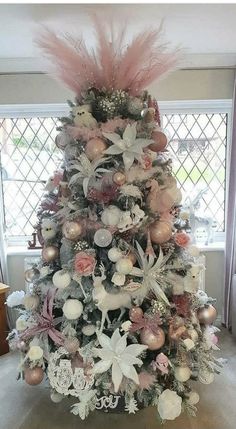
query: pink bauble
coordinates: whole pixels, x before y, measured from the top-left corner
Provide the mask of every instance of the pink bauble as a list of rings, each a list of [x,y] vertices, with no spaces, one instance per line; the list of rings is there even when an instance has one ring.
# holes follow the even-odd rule
[[[33,386],[33,385],[37,385],[41,383],[44,377],[44,372],[42,368],[40,367],[39,367],[29,368],[29,367],[24,369],[24,378],[26,383]]]
[[[83,229],[82,223],[78,221],[66,221],[63,226],[62,230],[64,237],[68,239],[73,241],[76,240],[82,235]]]
[[[42,257],[43,261],[49,263],[57,259],[59,255],[59,249],[55,246],[46,246],[42,251]]]
[[[129,316],[131,321],[134,322],[135,322],[141,319],[143,315],[143,310],[139,307],[132,307],[129,311]]]
[[[211,305],[209,305],[198,310],[198,318],[200,323],[203,324],[208,325],[213,323],[217,316],[217,312],[215,308],[215,307],[210,304]]]
[[[163,151],[168,143],[166,135],[162,132],[158,130],[152,132],[151,139],[154,140],[154,143],[152,143],[148,146],[149,148],[150,149],[155,152]]]
[[[126,181],[126,175],[122,172],[116,171],[118,172],[114,173],[113,177],[113,181],[116,185],[120,186],[124,185],[124,184]]]
[[[159,327],[158,332],[153,332],[148,328],[143,328],[141,331],[140,337],[141,341],[142,344],[147,345],[150,350],[157,350],[161,348],[164,345],[165,341],[165,335],[164,331],[160,328]]]
[[[172,228],[170,223],[165,221],[156,221],[152,223],[149,228],[150,232],[150,237],[152,242],[156,244],[161,244],[166,242],[171,238],[172,232]]]
[[[101,157],[103,153],[107,148],[107,146],[106,142],[102,139],[97,137],[98,138],[94,138],[88,141],[85,148],[85,152],[87,156],[91,161]]]
[[[78,349],[80,345],[80,344],[79,340],[75,337],[71,338],[66,338],[64,344],[64,348],[70,353],[75,353]]]

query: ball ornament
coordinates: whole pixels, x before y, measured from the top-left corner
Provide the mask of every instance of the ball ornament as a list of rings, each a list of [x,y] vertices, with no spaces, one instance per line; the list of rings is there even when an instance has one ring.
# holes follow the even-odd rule
[[[123,257],[117,261],[116,264],[116,269],[118,273],[126,275],[130,273],[132,273],[131,272],[133,268],[133,264],[131,260],[130,259],[126,257]]]
[[[151,138],[154,142],[149,145],[149,149],[155,152],[159,152],[164,150],[168,143],[166,135],[161,131],[159,130],[154,130],[152,133]]]
[[[52,262],[58,258],[59,254],[59,249],[55,246],[51,245],[53,246],[48,246],[44,248],[43,247],[42,254],[42,258],[44,262],[48,263]]]
[[[74,241],[78,239],[82,234],[83,233],[83,229],[82,224],[78,221],[66,221],[63,226],[62,231],[65,238],[69,240]]]
[[[63,307],[63,312],[65,316],[68,320],[74,320],[78,319],[81,315],[83,311],[83,306],[81,302],[79,300],[75,299],[67,299],[64,304]]]
[[[171,238],[172,232],[172,228],[170,223],[165,221],[156,221],[152,223],[149,228],[150,230],[150,237],[152,242],[156,244],[161,244],[166,242]]]
[[[152,332],[149,328],[143,328],[140,335],[141,343],[147,345],[149,350],[157,350],[161,348],[164,345],[165,341],[165,334],[164,332],[160,327],[157,333]]]
[[[94,239],[95,244],[100,247],[105,247],[109,246],[112,240],[112,235],[110,231],[106,229],[102,228],[100,228],[95,232]]]
[[[65,288],[69,286],[71,282],[71,278],[70,274],[66,271],[62,270],[58,270],[60,271],[55,272],[53,276],[52,281],[55,287],[61,289]]]
[[[103,153],[107,148],[107,144],[106,143],[103,139],[97,137],[88,141],[85,148],[85,152],[90,161],[92,161],[96,159],[101,157]]]
[[[37,367],[31,368],[28,367],[24,369],[24,378],[26,383],[33,386],[33,385],[37,385],[41,383],[43,381],[44,375],[43,369],[41,367]]]
[[[116,185],[120,186],[124,185],[126,181],[126,177],[125,173],[121,172],[117,171],[119,172],[114,173],[113,177],[113,181]]]
[[[217,316],[217,312],[214,306],[210,304],[211,305],[209,305],[198,310],[198,319],[201,324],[209,325],[213,323]]]
[[[191,371],[189,367],[187,366],[177,366],[174,371],[175,377],[178,381],[182,382],[186,382],[191,376]]]

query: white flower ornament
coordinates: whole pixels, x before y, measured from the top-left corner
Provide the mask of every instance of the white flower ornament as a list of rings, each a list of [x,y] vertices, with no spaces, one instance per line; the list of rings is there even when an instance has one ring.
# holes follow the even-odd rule
[[[94,351],[95,355],[102,359],[97,363],[96,363],[92,369],[92,374],[103,373],[112,368],[112,379],[114,386],[115,392],[118,392],[121,383],[124,376],[132,380],[137,384],[139,384],[139,380],[138,375],[134,366],[135,365],[142,366],[142,360],[136,357],[148,348],[147,346],[138,344],[132,344],[127,346],[127,339],[128,333],[122,336],[120,335],[118,327],[114,332],[111,338],[104,334],[98,335],[98,340],[102,348],[95,348]]]
[[[154,141],[150,139],[140,138],[136,138],[137,134],[136,123],[128,124],[125,129],[122,138],[121,138],[119,134],[115,133],[103,133],[104,137],[109,140],[114,144],[104,151],[105,154],[110,155],[117,155],[122,154],[125,167],[127,171],[133,164],[135,159],[139,160],[141,155],[143,155],[143,148],[148,146],[150,144]]]
[[[158,411],[160,415],[160,417],[164,420],[173,420],[181,414],[181,410],[182,398],[174,391],[172,391],[168,389],[167,389],[163,391],[159,397],[158,402]]]

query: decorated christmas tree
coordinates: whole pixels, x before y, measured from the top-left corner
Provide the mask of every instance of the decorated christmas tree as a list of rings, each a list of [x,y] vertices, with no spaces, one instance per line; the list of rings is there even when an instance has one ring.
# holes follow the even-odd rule
[[[72,412],[83,419],[95,409],[133,413],[150,405],[157,407],[160,418],[173,420],[184,410],[194,416],[199,396],[192,388],[193,380],[209,385],[218,371],[219,362],[213,357],[212,350],[217,349],[216,327],[211,326],[217,314],[211,300],[201,289],[201,274],[205,267],[200,263],[198,250],[191,242],[188,214],[181,209],[181,192],[173,175],[167,137],[161,126],[158,103],[145,89],[150,83],[174,68],[178,53],[168,51],[166,44],[162,44],[160,31],[143,31],[127,46],[124,29],[117,32],[111,27],[110,33],[95,19],[97,46],[96,50],[89,50],[82,39],[78,40],[70,36],[60,37],[48,30],[40,37],[39,44],[54,64],[56,76],[75,92],[75,102],[70,102],[70,116],[62,119],[55,144],[64,152],[64,164],[47,182],[44,198],[38,212],[39,221],[38,228],[40,241],[43,246],[41,263],[26,271],[29,292],[16,292],[8,297],[7,304],[20,310],[15,329],[9,335],[10,346],[21,351],[20,376],[31,386],[42,382],[46,373],[51,387],[51,400],[58,403],[65,397],[74,397]]]

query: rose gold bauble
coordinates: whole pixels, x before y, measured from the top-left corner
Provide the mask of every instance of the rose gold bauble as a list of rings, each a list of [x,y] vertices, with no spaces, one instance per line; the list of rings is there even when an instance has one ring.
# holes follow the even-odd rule
[[[24,274],[25,276],[25,280],[30,283],[37,278],[37,277],[40,273],[39,274],[39,270],[32,268],[31,269],[27,269]]]
[[[81,235],[83,230],[82,225],[80,222],[72,221],[66,221],[63,226],[62,230],[64,237],[70,240],[77,240]]]
[[[210,305],[207,305],[209,306],[203,308],[198,311],[198,318],[200,323],[208,325],[213,323],[216,318],[217,314],[217,312],[214,306]]]
[[[129,316],[131,321],[134,322],[140,320],[140,319],[143,315],[143,310],[139,307],[132,307],[129,311]]]
[[[102,139],[97,137],[88,141],[85,148],[85,152],[87,156],[91,161],[101,157],[101,156],[106,149],[107,149],[107,145],[105,141]]]
[[[34,368],[25,368],[24,371],[24,378],[26,383],[33,386],[33,385],[37,385],[41,383],[44,377],[44,373],[42,368],[40,367],[36,367]]]
[[[64,346],[65,349],[70,353],[75,353],[78,349],[80,345],[80,344],[79,340],[75,337],[71,338],[69,338],[65,339]]]
[[[117,171],[119,172],[114,173],[113,177],[113,181],[116,185],[120,186],[124,185],[124,184],[126,181],[126,175],[122,172],[121,172]]]
[[[55,246],[46,246],[42,251],[42,258],[44,262],[48,262],[48,263],[53,261],[58,258],[59,254],[59,249]]]
[[[148,328],[143,328],[140,335],[141,343],[148,346],[148,349],[153,350],[157,350],[161,348],[164,345],[165,341],[165,335],[164,331],[160,328],[159,327],[158,332],[154,333]]]
[[[155,152],[163,151],[165,148],[167,144],[167,139],[166,135],[162,132],[158,130],[155,131],[154,130],[151,136],[151,139],[154,140],[154,143],[152,143],[147,147],[150,149]]]
[[[152,223],[149,228],[151,241],[156,244],[161,244],[166,242],[171,238],[172,232],[172,228],[170,223],[165,221],[156,221]]]

